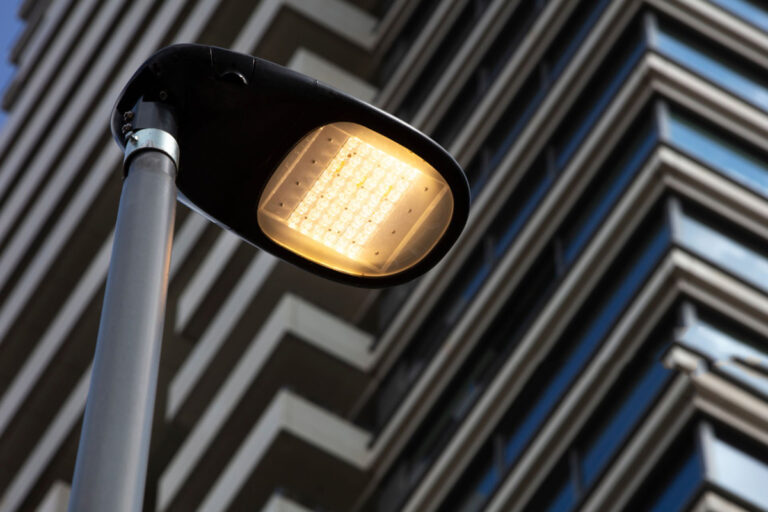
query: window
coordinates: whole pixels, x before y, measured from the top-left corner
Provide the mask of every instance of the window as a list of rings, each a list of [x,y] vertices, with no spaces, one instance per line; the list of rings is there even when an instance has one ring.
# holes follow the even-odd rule
[[[520,2],[508,18],[498,35],[460,91],[451,103],[444,116],[433,132],[432,137],[444,146],[448,146],[489,88],[513,52],[517,48],[517,44],[528,31],[530,26],[546,4],[548,0],[540,1],[528,0]]]
[[[381,86],[390,79],[392,74],[414,42],[434,12],[440,1],[441,0],[421,0],[410,16],[408,21],[395,40],[390,46],[383,57],[377,73],[376,82]]]
[[[559,170],[565,167],[587,135],[593,128],[602,114],[628,77],[647,49],[645,42],[637,30],[630,30],[628,34],[615,45],[615,49],[610,53],[585,88],[585,92],[577,99],[572,109],[564,119],[552,138],[555,156],[555,167]]]
[[[742,142],[726,136],[696,117],[678,108],[672,108],[667,123],[668,140],[672,145],[723,174],[734,181],[759,194],[768,197],[768,159],[759,151]]]
[[[707,479],[710,483],[727,492],[740,498],[760,510],[768,509],[768,488],[765,484],[768,480],[768,459],[765,447],[754,441],[727,428],[717,425],[703,425],[701,433],[707,456],[706,461],[706,471]]]
[[[768,10],[765,4],[762,0],[709,0],[713,3],[743,19],[745,21],[764,31],[768,32]]]
[[[656,512],[673,512],[686,510],[697,494],[703,483],[704,464],[701,452],[691,426],[675,441],[671,449],[664,455],[627,506],[625,510],[644,510]]]
[[[488,447],[480,452],[476,461],[471,471],[466,472],[446,502],[442,509],[448,510],[459,505],[460,510],[475,510],[486,502],[495,491],[503,476],[517,460],[577,376],[585,366],[669,246],[670,240],[668,228],[658,214],[652,216],[618,257],[556,344],[560,349],[551,351],[528,381],[487,442]]]
[[[716,47],[693,34],[689,31],[678,27],[663,19],[652,37],[654,49],[685,67],[718,85],[722,88],[761,109],[768,110],[768,82],[761,72],[738,56],[722,48]]]
[[[661,360],[662,355],[674,337],[674,330],[678,323],[678,308],[674,307],[640,346],[601,401],[553,470],[540,486],[538,491],[527,508],[533,510],[569,511],[574,509],[594,485],[632,433],[648,412],[672,378],[673,372],[665,368]]]
[[[445,35],[440,44],[422,70],[398,108],[397,116],[403,119],[412,119],[451,61],[455,56],[463,43],[484,13],[490,0],[468,0],[464,8],[458,15],[450,29]]]
[[[558,235],[562,241],[563,261],[565,266],[570,266],[603,222],[614,205],[644,164],[651,153],[657,146],[659,142],[655,119],[647,112],[638,122],[627,131],[627,135],[618,143],[617,148],[590,183],[577,202],[568,218],[559,230]]]
[[[764,291],[768,291],[768,261],[764,249],[757,240],[753,240],[751,236],[739,229],[712,218],[702,218],[703,212],[696,213],[696,209],[686,208],[678,221],[679,231],[676,236],[681,246],[720,267],[724,270],[746,282]]]

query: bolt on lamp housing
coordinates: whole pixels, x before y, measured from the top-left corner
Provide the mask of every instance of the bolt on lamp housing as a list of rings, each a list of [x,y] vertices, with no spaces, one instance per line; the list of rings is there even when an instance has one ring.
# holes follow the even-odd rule
[[[137,113],[140,102],[163,101],[175,111],[181,157],[177,181],[179,200],[251,243],[301,267],[339,282],[372,287],[397,284],[421,275],[441,259],[456,240],[466,222],[469,206],[469,191],[465,176],[454,159],[430,138],[388,114],[303,75],[261,59],[214,47],[184,44],[161,49],[141,66],[121,94],[112,115],[112,131],[119,144],[125,146],[126,134],[149,127],[155,121]]]

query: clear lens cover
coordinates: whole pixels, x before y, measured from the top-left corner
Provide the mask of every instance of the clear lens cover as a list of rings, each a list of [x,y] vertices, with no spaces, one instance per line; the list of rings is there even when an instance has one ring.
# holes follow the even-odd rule
[[[289,153],[267,183],[258,205],[258,223],[267,236],[280,245],[319,264],[348,274],[362,276],[385,276],[400,272],[414,265],[426,256],[445,232],[451,220],[454,201],[449,185],[434,168],[412,152],[388,138],[360,125],[352,123],[333,123],[316,129],[305,136]]]

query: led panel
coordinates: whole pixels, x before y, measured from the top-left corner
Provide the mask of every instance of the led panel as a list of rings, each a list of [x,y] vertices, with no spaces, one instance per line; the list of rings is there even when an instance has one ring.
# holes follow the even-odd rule
[[[359,125],[351,123],[334,123],[314,130],[302,139],[287,156],[270,179],[261,196],[258,208],[258,222],[264,232],[276,242],[292,251],[323,265],[349,274],[365,276],[383,276],[399,272],[415,264],[425,256],[444,233],[450,221],[453,209],[453,198],[448,185],[435,169],[415,154],[389,139]]]

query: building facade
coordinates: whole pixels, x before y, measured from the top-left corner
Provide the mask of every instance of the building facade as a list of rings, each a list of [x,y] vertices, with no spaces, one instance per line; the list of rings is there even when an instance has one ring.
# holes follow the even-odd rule
[[[768,5],[752,0],[23,0],[19,13],[27,24],[11,55],[19,68],[2,99],[9,116],[0,133],[0,511],[65,511],[86,397],[121,182],[121,154],[109,135],[107,119],[118,92],[136,67],[158,47],[179,42],[214,44],[256,55],[304,72],[403,118],[448,148],[466,170],[474,199],[470,220],[457,246],[438,267],[416,282],[386,290],[362,290],[324,281],[262,253],[181,206],[177,214],[168,305],[144,509],[161,512],[199,510],[430,512],[577,510],[768,510],[768,172]]]

